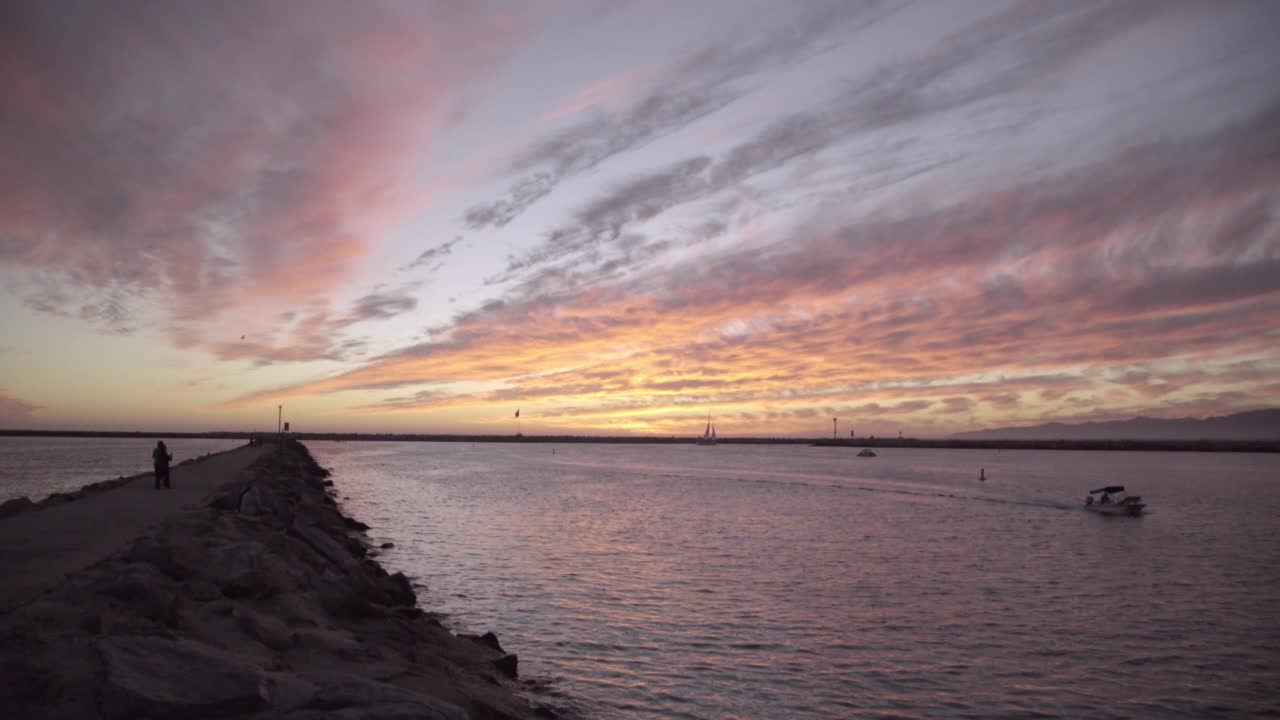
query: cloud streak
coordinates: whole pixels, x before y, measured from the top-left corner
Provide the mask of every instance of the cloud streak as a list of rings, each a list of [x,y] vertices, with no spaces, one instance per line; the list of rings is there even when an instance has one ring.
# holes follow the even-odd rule
[[[632,277],[570,295],[517,296],[456,318],[441,341],[415,345],[334,377],[241,398],[250,403],[280,396],[468,380],[507,383],[508,389],[469,397],[474,404],[544,400],[555,405],[545,411],[579,419],[688,408],[761,406],[781,412],[819,405],[823,417],[875,407],[894,407],[926,428],[969,421],[972,414],[1013,413],[1026,401],[1043,412],[1101,406],[1100,394],[1119,392],[1136,404],[1150,397],[1151,381],[1105,376],[1099,367],[1131,367],[1159,373],[1170,403],[1194,402],[1192,396],[1249,386],[1266,363],[1201,376],[1169,363],[1169,358],[1198,358],[1212,366],[1220,355],[1266,357],[1273,340],[1255,329],[1273,326],[1280,299],[1280,226],[1258,217],[1258,207],[1280,202],[1280,135],[1275,111],[1193,141],[1137,147],[1114,158],[1032,184],[980,194],[958,204],[894,217],[822,217],[769,248],[729,252],[710,264]],[[399,410],[423,409],[410,395],[387,401]]]
[[[355,360],[366,354],[367,341],[347,336],[349,331],[357,324],[385,320],[414,311],[419,302],[411,293],[418,285],[410,284],[392,289],[379,288],[356,299],[345,312],[332,312],[327,303],[313,304],[303,311],[283,313],[277,317],[275,326],[268,332],[241,335],[240,339],[224,339],[206,342],[202,347],[221,360],[248,360],[259,366],[284,363],[324,360],[335,362]]]
[[[7,394],[4,388],[0,387],[0,423],[11,425],[28,422],[33,418],[35,413],[44,407]]]
[[[1159,5],[1084,3],[1069,6],[1026,2],[1005,13],[987,17],[947,37],[922,55],[879,67],[860,78],[847,80],[843,89],[818,109],[786,114],[717,157],[702,155],[688,157],[614,186],[611,191],[580,207],[570,223],[551,229],[541,244],[509,260],[505,271],[488,279],[493,284],[524,278],[540,287],[606,255],[640,231],[640,226],[674,210],[694,206],[785,167],[809,161],[876,131],[904,126],[1021,93],[1062,72],[1099,45],[1128,31],[1157,15]],[[921,161],[918,139],[908,138],[891,147],[875,146],[877,167],[869,171],[864,155],[856,152],[847,162],[858,167],[862,195],[955,162],[959,151]],[[515,185],[505,198],[467,221],[473,229],[510,222],[520,210],[549,195],[559,171],[529,176]],[[1035,112],[1023,110],[997,129],[1008,133],[1007,122],[1026,123]],[[549,140],[546,157],[558,157],[551,149],[575,144]],[[986,67],[1000,57],[1018,58],[993,70]],[[777,59],[791,59],[799,44]],[[549,265],[554,269],[538,278],[539,270]],[[820,32],[810,39],[816,44],[823,36]],[[502,215],[494,222],[488,211]]]
[[[402,270],[409,270],[426,266],[430,272],[438,271],[443,265],[444,259],[452,253],[454,247],[462,241],[462,237],[457,237],[452,240],[429,248],[420,253],[415,259],[403,267]]]
[[[256,4],[201,6],[129,1],[109,8],[92,4],[7,3],[0,25],[0,80],[9,90],[0,124],[0,153],[7,168],[0,181],[0,263],[37,279],[23,282],[29,308],[73,315],[118,331],[137,325],[131,308],[139,298],[160,299],[170,310],[157,321],[184,347],[238,332],[223,323],[246,306],[276,310],[313,303],[349,281],[398,201],[390,189],[405,178],[405,161],[430,150],[431,137],[445,131],[464,99],[459,89],[485,77],[521,39],[523,19],[476,4],[427,8],[384,3],[358,8],[337,3],[318,3],[301,17],[282,7]]]
[[[837,2],[806,6],[803,18],[757,43],[715,45],[672,65],[662,85],[620,112],[602,113],[533,144],[510,161],[508,171],[519,175],[500,199],[468,207],[463,218],[470,230],[504,227],[553,191],[560,182],[597,168],[610,159],[648,145],[722,109],[750,92],[742,82],[763,70],[802,61],[843,42],[842,33],[868,27],[893,15],[904,3],[873,3],[854,5]]]
[[[317,2],[304,14],[271,5],[192,5],[133,0],[110,7],[72,3],[11,3],[0,8],[0,80],[8,92],[0,123],[0,259],[9,321],[66,339],[72,326],[92,343],[135,349],[157,339],[197,355],[177,361],[211,382],[189,386],[225,418],[286,398],[334,418],[346,406],[360,422],[502,422],[515,404],[555,429],[678,433],[711,410],[727,431],[802,434],[836,416],[877,432],[942,432],[976,425],[1169,409],[1226,412],[1276,400],[1280,303],[1280,97],[1269,77],[1278,55],[1266,29],[1280,17],[1269,5],[1096,1],[926,5],[897,1],[683,8],[691,26],[639,28],[631,21],[586,22],[579,6]],[[39,406],[9,398],[8,413],[29,415]],[[39,402],[30,376],[10,386]],[[528,87],[535,72],[554,92]]]

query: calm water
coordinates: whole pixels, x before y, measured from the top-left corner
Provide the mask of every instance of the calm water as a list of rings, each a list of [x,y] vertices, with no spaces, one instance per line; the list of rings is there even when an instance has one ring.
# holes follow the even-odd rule
[[[346,509],[373,526],[373,539],[397,543],[381,560],[419,580],[424,607],[446,613],[456,629],[496,631],[507,649],[521,654],[521,673],[602,718],[1080,717],[1253,717],[1280,714],[1280,580],[1280,456],[1207,454],[882,450],[878,458],[857,458],[850,449],[791,446],[614,446],[487,445],[314,442],[308,446],[332,470]],[[149,469],[152,440],[0,438],[0,498],[47,493]],[[1152,513],[1140,519],[1098,517],[1078,509],[1087,488],[1125,483],[1151,503]],[[234,447],[239,441],[173,440],[175,460]]]
[[[1280,456],[1206,454],[885,450],[876,458],[857,458],[850,449],[795,446],[558,446],[466,444],[310,443],[318,461],[331,468],[346,509],[372,525],[375,540],[397,543],[382,561],[418,579],[424,606],[450,614],[447,623],[459,629],[496,631],[507,649],[521,655],[521,673],[581,702],[594,716],[623,718],[1060,717],[1249,717],[1280,712],[1274,693],[1280,675]],[[1122,483],[1145,496],[1153,512],[1140,519],[1099,517],[1079,509],[1087,488]]]
[[[24,437],[0,437],[0,502],[25,495],[36,502],[54,492],[71,491],[90,483],[152,471],[151,453],[156,443],[155,439]],[[244,444],[244,440],[198,439],[179,439],[164,439],[176,463],[189,458],[230,449]]]

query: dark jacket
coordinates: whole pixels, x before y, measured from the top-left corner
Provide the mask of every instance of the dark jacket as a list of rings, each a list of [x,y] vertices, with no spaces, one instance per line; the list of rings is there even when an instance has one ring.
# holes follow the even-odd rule
[[[154,463],[157,468],[167,469],[172,458],[172,454],[157,446],[153,451],[153,457]]]

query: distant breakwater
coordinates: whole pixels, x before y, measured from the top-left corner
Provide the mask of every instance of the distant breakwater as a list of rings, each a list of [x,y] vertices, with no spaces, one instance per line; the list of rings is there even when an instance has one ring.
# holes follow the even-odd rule
[[[123,551],[71,575],[37,599],[0,616],[0,718],[278,718],[300,720],[327,718],[478,718],[512,720],[569,717],[517,682],[517,657],[502,650],[495,635],[454,635],[418,606],[413,586],[403,574],[388,574],[371,556],[363,525],[339,512],[327,474],[300,443],[290,441],[227,482],[205,505],[162,524]]]
[[[964,439],[848,438],[816,440],[812,445],[857,448],[919,448],[954,449],[1131,451],[1200,452],[1280,453],[1280,441],[1252,440],[1160,440],[1126,439],[1104,440],[1065,439],[1058,440]]]
[[[723,437],[717,439],[718,445],[752,445],[777,444],[849,447],[947,449],[1162,451],[1170,452],[1213,452],[1280,453],[1280,440],[1178,439],[997,439],[899,438]],[[480,435],[389,433],[331,433],[303,432],[287,434],[291,440],[306,441],[512,443],[541,444],[695,444],[698,438],[678,436],[600,436],[578,435]],[[274,433],[228,432],[186,433],[91,431],[0,430],[0,437],[73,437],[241,439],[274,437]]]

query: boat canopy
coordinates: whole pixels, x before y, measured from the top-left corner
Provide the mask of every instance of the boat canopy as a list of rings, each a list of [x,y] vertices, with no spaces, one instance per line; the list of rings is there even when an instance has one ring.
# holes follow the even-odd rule
[[[1124,492],[1125,490],[1124,486],[1107,486],[1099,489],[1091,490],[1089,494],[1106,493],[1115,493]]]

